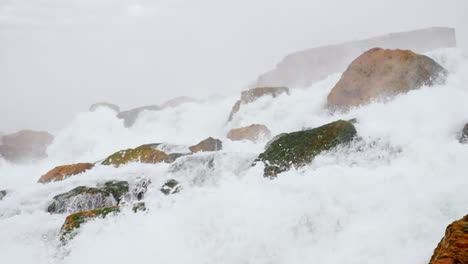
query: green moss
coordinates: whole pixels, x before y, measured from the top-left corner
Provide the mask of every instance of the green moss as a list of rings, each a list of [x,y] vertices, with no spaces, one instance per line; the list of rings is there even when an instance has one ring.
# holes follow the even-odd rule
[[[167,154],[154,148],[158,144],[146,144],[148,145],[143,145],[133,149],[122,150],[115,153],[105,159],[101,164],[106,165],[114,165],[115,167],[132,162],[153,163],[157,163],[165,161],[168,157]]]
[[[147,210],[146,206],[144,202],[139,202],[141,203],[137,203],[133,205],[132,209],[135,213],[139,211],[145,211]]]
[[[173,179],[169,179],[171,180],[166,181],[166,183],[162,186],[160,190],[166,195],[177,193],[181,190],[181,186],[180,186],[179,182]]]
[[[282,172],[289,170],[292,166],[299,167],[311,162],[320,152],[336,147],[340,144],[352,141],[357,133],[352,123],[346,121],[341,120],[313,129],[285,134],[269,144],[265,152],[259,155],[255,162],[262,161],[265,165],[264,176],[268,177],[272,177]]]
[[[119,202],[125,194],[129,192],[129,185],[127,181],[109,181],[104,184],[103,190],[112,194],[115,199]]]

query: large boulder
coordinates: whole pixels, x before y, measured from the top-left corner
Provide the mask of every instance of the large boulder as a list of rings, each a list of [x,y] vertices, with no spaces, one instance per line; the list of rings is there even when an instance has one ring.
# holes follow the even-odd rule
[[[269,96],[276,97],[282,94],[289,94],[289,89],[286,87],[258,87],[249,90],[243,91],[241,94],[241,99],[236,102],[233,107],[230,114],[228,121],[231,121],[236,113],[239,111],[242,104],[247,104],[251,103],[255,101],[259,98],[265,96]]]
[[[347,121],[339,120],[320,127],[308,130],[286,133],[278,138],[274,141],[269,143],[268,148],[256,159],[254,163],[261,161],[265,164],[264,173],[264,177],[273,177],[280,173],[288,170],[292,167],[300,167],[310,162],[319,154],[323,151],[331,149],[341,144],[351,142],[357,133],[353,124]]]
[[[387,49],[375,48],[366,52],[353,61],[342,75],[341,78],[328,95],[328,106],[332,109],[347,109],[351,107],[367,104],[376,99],[384,99],[419,88],[424,85],[431,85],[443,81],[447,72],[443,67],[429,57],[417,54],[408,50],[393,50]]]
[[[271,134],[270,130],[264,125],[256,124],[255,124],[248,126],[230,130],[227,135],[227,139],[228,138],[234,141],[247,140],[254,141],[254,142],[260,139],[261,138],[268,138],[272,135]]]
[[[115,153],[105,159],[101,164],[106,165],[114,165],[115,167],[132,162],[151,163],[170,162],[169,156],[165,153],[155,148],[159,144],[146,144],[133,149],[122,150]]]
[[[0,156],[12,162],[24,162],[34,160],[42,159],[47,157],[46,152],[47,148],[52,142],[54,138],[51,134],[47,132],[27,130],[22,130],[15,133],[2,136],[2,144],[0,147]]]
[[[78,164],[65,165],[56,167],[39,178],[38,182],[43,183],[47,183],[53,181],[60,181],[67,178],[84,172],[94,167],[94,163],[76,163]]]
[[[99,103],[95,103],[90,106],[89,111],[92,112],[96,111],[99,108],[108,108],[118,113],[120,112],[120,107],[114,104],[109,103],[105,102],[97,102]]]
[[[222,149],[222,141],[218,139],[215,139],[211,137],[208,138],[204,140],[203,140],[197,144],[189,147],[190,151],[194,152],[192,153],[201,152],[214,151],[218,151]]]
[[[468,214],[461,219],[452,223],[446,228],[445,235],[439,243],[434,252],[433,256],[431,257],[430,264],[463,264],[468,263]]]
[[[459,139],[460,143],[468,143],[468,123],[466,124],[465,125],[463,129],[462,128],[461,134]]]
[[[79,186],[66,193],[60,194],[54,197],[52,201],[49,205],[47,209],[48,213],[76,213],[76,212],[92,210],[105,207],[113,206],[117,205],[117,200],[113,197],[112,193],[103,189],[83,186]]]

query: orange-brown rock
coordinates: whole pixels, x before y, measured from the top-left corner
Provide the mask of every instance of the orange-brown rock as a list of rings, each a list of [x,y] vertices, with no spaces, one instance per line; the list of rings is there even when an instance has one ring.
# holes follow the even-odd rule
[[[198,143],[197,145],[191,146],[188,148],[194,153],[199,152],[214,151],[218,151],[222,149],[222,141],[218,139],[215,139],[211,137],[208,138]]]
[[[374,48],[361,55],[350,64],[328,96],[328,106],[332,109],[344,109],[369,103],[373,100],[378,99],[384,99],[419,88],[424,85],[432,85],[445,80],[446,70],[436,62],[427,56],[417,54],[408,50],[394,50]]]
[[[2,136],[0,151],[0,156],[12,162],[21,162],[40,159],[47,157],[46,152],[47,147],[52,143],[54,137],[47,132],[41,132],[29,130],[22,130],[15,133]]]
[[[468,263],[468,214],[461,219],[452,223],[446,228],[445,235],[439,243],[430,261],[430,264],[464,264]]]
[[[38,182],[43,183],[47,183],[53,181],[60,181],[71,176],[79,174],[94,167],[94,164],[90,163],[76,163],[78,164],[66,165],[56,167],[41,177],[38,181]]]
[[[230,130],[227,136],[230,140],[236,141],[245,140],[256,141],[262,137],[270,137],[271,133],[269,129],[264,125],[256,124],[254,124],[249,126]]]
[[[269,96],[276,97],[281,94],[289,94],[289,89],[286,87],[257,87],[259,88],[254,88],[249,90],[243,91],[241,94],[241,99],[237,101],[233,107],[229,117],[228,121],[231,121],[235,113],[237,113],[240,109],[241,104],[247,104],[255,101],[259,98],[263,96]]]

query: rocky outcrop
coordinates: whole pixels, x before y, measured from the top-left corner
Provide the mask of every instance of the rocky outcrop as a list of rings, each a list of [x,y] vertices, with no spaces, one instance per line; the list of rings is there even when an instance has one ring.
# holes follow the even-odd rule
[[[215,139],[211,137],[208,138],[202,141],[195,145],[189,147],[190,151],[194,152],[192,153],[201,152],[214,151],[218,151],[222,149],[222,141],[218,139]]]
[[[173,179],[169,179],[171,180],[166,181],[164,185],[161,187],[160,191],[166,195],[174,194],[179,192],[181,189],[179,182]]]
[[[47,157],[46,152],[47,148],[52,142],[54,138],[50,133],[46,132],[41,132],[29,130],[22,130],[15,133],[2,136],[2,145],[0,145],[0,156],[11,162],[26,162],[28,161],[42,159]]]
[[[264,173],[264,177],[273,177],[280,173],[288,170],[293,167],[300,167],[309,163],[318,155],[323,151],[331,149],[341,144],[351,142],[357,133],[352,123],[347,121],[339,120],[314,129],[287,133],[281,136],[269,144],[268,148],[256,159],[254,164],[261,161],[265,164]]]
[[[319,47],[293,53],[287,56],[272,70],[260,76],[254,84],[255,87],[268,86],[284,86],[292,88],[303,87],[307,87],[316,82],[324,79],[331,74],[338,73],[342,73],[354,59],[364,52],[372,48],[377,47],[388,49],[405,49],[412,50],[418,53],[422,53],[441,48],[456,47],[455,29],[451,28],[437,27],[412,31],[390,34],[357,41]]]
[[[430,264],[463,264],[468,263],[468,214],[461,219],[452,223],[446,228],[445,235],[439,243],[434,252],[433,256],[431,257]]]
[[[38,182],[43,183],[47,183],[53,181],[60,181],[67,178],[84,172],[94,167],[94,163],[76,163],[78,164],[65,165],[56,167],[39,178]]]
[[[83,186],[79,186],[68,192],[55,196],[52,201],[49,205],[47,209],[48,213],[74,213],[76,212],[92,210],[104,207],[113,206],[117,205],[117,202],[114,198],[111,193],[103,189],[87,187]]]
[[[466,143],[464,144],[468,143],[468,124],[467,122],[461,132],[461,134],[459,140],[460,143]]]
[[[286,87],[258,87],[249,90],[243,91],[241,94],[241,99],[236,102],[232,108],[228,121],[231,121],[236,113],[240,110],[242,104],[246,104],[251,103],[264,96],[269,96],[276,97],[282,94],[288,94],[289,96],[289,89]]]
[[[115,167],[132,162],[151,163],[157,163],[164,162],[168,161],[168,154],[154,148],[159,144],[146,144],[133,149],[122,150],[115,153],[105,159],[101,164],[106,165],[114,165]]]
[[[352,62],[328,96],[328,106],[332,109],[344,109],[369,103],[373,100],[378,99],[384,99],[419,88],[424,85],[431,85],[443,81],[447,72],[443,67],[429,57],[417,54],[408,50],[387,50],[379,48],[374,48],[364,53]]]
[[[256,124],[254,124],[249,126],[230,130],[227,135],[227,139],[228,138],[234,141],[247,140],[254,141],[254,142],[260,139],[261,138],[268,138],[272,135],[271,134],[270,130],[264,125]]]
[[[108,108],[118,113],[120,112],[120,107],[114,104],[109,103],[105,102],[97,102],[99,103],[95,103],[90,106],[89,111],[92,112],[96,111],[97,109],[102,107],[103,108]]]

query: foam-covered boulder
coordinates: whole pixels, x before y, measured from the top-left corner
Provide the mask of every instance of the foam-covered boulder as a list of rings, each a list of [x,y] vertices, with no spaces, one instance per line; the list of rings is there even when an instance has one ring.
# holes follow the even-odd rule
[[[276,97],[282,94],[289,94],[289,88],[285,87],[258,87],[256,88],[250,89],[242,92],[241,95],[241,99],[236,102],[232,108],[228,121],[231,121],[236,113],[239,111],[242,104],[247,104],[251,103],[264,96],[269,96]]]
[[[319,155],[322,151],[329,150],[341,144],[351,142],[357,134],[356,130],[353,124],[347,121],[339,120],[317,128],[289,133],[285,133],[279,137],[274,141],[270,142],[265,151],[258,156],[254,163],[259,162],[263,162],[265,166],[264,173],[264,177],[273,177],[280,173],[288,170],[293,167],[300,167],[309,163],[313,160],[315,156]]]
[[[53,181],[60,181],[65,179],[74,175],[77,175],[86,171],[94,167],[94,163],[75,163],[77,164],[65,165],[56,167],[45,174],[41,176],[38,182],[43,183],[47,183]]]
[[[146,111],[158,111],[162,109],[162,107],[157,105],[148,105],[150,106],[145,106],[132,109],[124,111],[118,113],[117,117],[123,120],[124,122],[124,126],[127,127],[131,127],[136,121],[141,112]]]
[[[207,138],[208,139],[203,140],[197,144],[189,147],[190,151],[191,151],[194,153],[199,152],[218,151],[222,149],[222,141],[218,139],[215,139],[211,137]]]
[[[119,151],[111,155],[104,160],[101,164],[104,165],[112,165],[116,167],[132,162],[151,163],[153,164],[168,161],[168,155],[165,153],[155,148],[160,144],[146,144],[133,149],[128,149]]]
[[[447,71],[440,65],[432,59],[426,56],[415,53],[409,50],[397,50],[374,48],[364,53],[352,62],[343,74],[338,82],[331,91],[328,96],[328,107],[332,109],[346,109],[357,106],[367,104],[375,100],[387,99],[399,94],[413,90],[425,85],[430,86],[444,81]]]
[[[3,135],[1,140],[2,144],[0,147],[0,156],[9,161],[17,163],[38,160],[46,158],[47,156],[46,152],[47,148],[52,142],[54,138],[50,133],[42,131],[22,130],[12,134]]]
[[[228,132],[227,137],[228,138],[234,141],[249,140],[254,142],[260,139],[261,138],[268,138],[272,135],[271,134],[270,130],[264,125],[256,124],[254,124],[249,126],[233,129]]]
[[[161,188],[160,191],[166,195],[174,194],[179,192],[181,190],[181,186],[179,182],[177,180],[171,179],[165,182]]]
[[[430,260],[430,264],[463,264],[468,263],[468,214],[461,219],[452,223],[446,228],[445,235],[439,243],[434,252]]]
[[[103,189],[83,186],[80,186],[75,188],[68,192],[61,194],[55,196],[52,201],[49,205],[47,209],[48,213],[76,213],[76,212],[92,210],[105,207],[113,206],[117,205],[117,200],[113,197],[112,193]]]

